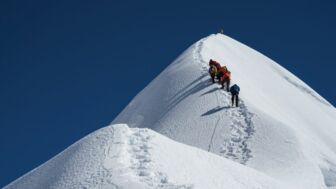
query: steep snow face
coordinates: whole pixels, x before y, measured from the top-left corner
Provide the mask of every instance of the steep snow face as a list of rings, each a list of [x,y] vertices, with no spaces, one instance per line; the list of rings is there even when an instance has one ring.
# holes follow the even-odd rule
[[[196,148],[175,142],[159,134],[148,129],[129,128],[125,125],[120,124],[110,126],[99,130],[89,135],[71,146],[63,152],[39,167],[4,188],[7,189],[24,189],[28,188],[41,189],[51,188],[55,189],[76,188],[119,189],[123,188],[132,189],[154,189],[158,188],[173,189],[202,189],[206,188],[217,189],[227,188],[244,189],[285,189],[289,187],[282,184],[272,178],[247,167]]]
[[[336,109],[302,81],[273,61],[252,49],[224,35],[216,34],[203,39],[191,46],[143,90],[130,103],[112,123],[126,123],[109,126],[87,136],[44,164],[5,187],[6,189],[29,188],[107,188],[125,188],[130,189],[165,188],[170,189],[215,188],[272,188],[319,189],[336,188]],[[237,83],[241,88],[239,108],[230,107],[230,95],[216,84],[212,84],[207,72],[210,58],[218,61],[229,68],[232,73],[232,83]]]
[[[270,59],[250,48],[224,35],[216,34],[203,39],[191,46],[143,90],[138,94],[112,123],[126,123],[133,127],[149,127],[177,141],[198,147],[256,169],[297,188],[319,188],[334,187],[336,178],[336,137],[336,112],[334,107],[302,81]],[[217,84],[212,84],[208,75],[208,62],[210,58],[218,61],[229,68],[232,74],[232,84],[237,83],[241,88],[241,103],[239,108],[230,108],[230,94],[220,89]]]

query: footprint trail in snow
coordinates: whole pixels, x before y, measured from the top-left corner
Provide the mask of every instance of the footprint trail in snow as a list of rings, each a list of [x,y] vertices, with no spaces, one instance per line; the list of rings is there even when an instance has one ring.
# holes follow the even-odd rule
[[[177,185],[169,182],[167,175],[161,172],[156,171],[154,163],[152,162],[149,143],[151,137],[149,134],[147,129],[136,129],[136,131],[132,133],[129,138],[128,145],[128,151],[131,155],[131,168],[136,174],[140,179],[140,181],[144,182],[152,188],[175,189],[192,189],[192,186],[184,185]]]
[[[249,112],[243,100],[240,99],[240,103],[239,107],[235,108],[228,108],[221,114],[219,114],[218,120],[220,120],[223,115],[230,118],[230,124],[229,122],[230,131],[229,135],[225,135],[223,143],[220,149],[219,154],[225,157],[240,163],[244,164],[252,157],[251,150],[248,145],[249,140],[253,135],[254,131],[255,133],[254,126],[252,121],[253,113]],[[201,53],[203,46],[203,41],[199,41],[196,45],[194,52],[194,59],[201,64],[202,72],[208,73],[208,66],[207,61],[204,60]],[[231,104],[231,95],[227,92],[223,90],[216,90],[215,93],[218,103],[218,107],[229,107]],[[211,151],[213,137],[212,136],[209,146],[209,151]],[[215,125],[213,133],[215,133],[218,125]],[[225,101],[224,105],[220,104]]]
[[[255,131],[254,126],[252,120],[253,114],[248,111],[245,105],[241,99],[240,104],[238,108],[231,108],[227,111],[224,111],[226,115],[231,118],[230,123],[230,130],[231,132],[228,138],[225,139],[220,152],[223,156],[241,163],[245,165],[248,159],[252,157],[251,152],[248,146],[248,141],[251,137]],[[226,100],[226,104],[230,104],[230,95],[224,91],[220,91]]]

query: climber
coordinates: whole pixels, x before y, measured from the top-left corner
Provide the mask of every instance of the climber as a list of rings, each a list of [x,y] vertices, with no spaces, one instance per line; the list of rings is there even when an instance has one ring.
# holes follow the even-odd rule
[[[224,73],[222,84],[222,88],[224,88],[224,84],[226,83],[227,92],[229,92],[230,86],[231,77],[231,73],[227,68],[226,71]]]
[[[217,76],[218,82],[222,85],[221,89],[224,89],[224,84],[226,84],[227,90],[229,93],[230,86],[231,76],[231,72],[228,70],[226,66],[224,66],[220,68],[217,72]]]
[[[215,77],[217,73],[217,69],[215,65],[211,65],[209,69],[209,73],[211,77],[213,83],[215,83]]]
[[[217,62],[217,61],[210,59],[209,64],[210,68],[209,66],[209,73],[212,79],[212,82],[215,83],[215,78],[217,74],[217,72],[221,67],[220,63]]]
[[[218,62],[211,59],[210,58],[209,65],[210,66],[214,65],[217,69],[217,70],[221,68],[220,62],[219,64]]]
[[[230,89],[231,95],[232,95],[231,99],[232,103],[232,108],[234,105],[234,100],[236,103],[235,102],[236,106],[237,107],[238,107],[239,101],[239,100],[238,96],[240,91],[240,87],[236,84],[234,84]]]
[[[221,84],[221,79],[224,74],[224,69],[227,67],[225,66],[222,67],[217,70],[217,72],[216,77],[218,81],[219,84]]]

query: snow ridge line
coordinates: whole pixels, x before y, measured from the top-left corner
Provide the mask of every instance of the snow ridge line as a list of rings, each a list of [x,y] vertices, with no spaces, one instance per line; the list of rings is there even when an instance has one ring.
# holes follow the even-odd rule
[[[201,63],[201,64],[203,71],[201,72],[207,71],[207,68],[205,62],[202,57],[201,54],[202,49],[203,45],[203,41],[207,39],[208,38],[205,38],[196,43],[194,49],[193,53],[193,57],[195,61]],[[208,152],[210,152],[213,145],[213,139],[217,129],[218,125],[219,122],[221,117],[219,115],[218,118],[213,130],[211,138],[209,142],[208,148]],[[219,101],[217,93],[215,93],[217,101],[218,106],[219,105]]]
[[[231,118],[230,123],[231,131],[229,139],[225,140],[221,148],[220,154],[225,157],[233,160],[238,162],[245,165],[247,161],[252,157],[251,153],[252,153],[248,146],[248,141],[252,136],[255,131],[254,126],[252,121],[253,113],[249,112],[243,100],[240,99],[240,106],[237,108],[226,109],[228,110],[224,112]],[[207,73],[208,70],[207,63],[203,58],[201,53],[204,41],[208,38],[205,38],[200,41],[196,43],[194,53],[194,59],[201,64],[203,71]],[[230,97],[225,91],[217,90],[216,95],[219,108],[220,106],[220,102],[218,98],[218,91],[222,94],[227,105],[230,106],[231,102],[230,101]],[[214,136],[216,130],[220,119],[220,114],[213,132]],[[209,146],[209,152],[212,145],[213,135],[212,137]]]
[[[314,98],[314,99],[327,106],[332,107],[332,106],[327,100],[322,97],[316,92],[304,83],[301,83],[301,84],[294,80],[296,79],[292,78],[296,76],[293,75],[291,79],[290,77],[285,75],[277,65],[272,65],[273,70],[274,70],[280,75],[288,82],[300,90],[304,93],[308,94]],[[288,74],[292,75],[291,73]]]
[[[79,183],[79,188],[87,189],[90,188],[98,188],[102,186],[103,185],[107,185],[115,189],[120,189],[120,186],[113,182],[113,175],[111,171],[104,166],[103,161],[100,161],[100,164],[97,168],[95,172],[91,173],[91,175],[83,181]],[[114,134],[115,134],[113,129],[107,129],[106,132],[102,133],[99,137],[100,139],[97,138],[97,141],[100,141],[99,146],[103,148],[104,146],[108,147],[104,149],[103,156],[103,160],[106,159],[106,158],[110,151],[112,146],[111,144],[112,140],[111,140],[110,136],[114,136]]]

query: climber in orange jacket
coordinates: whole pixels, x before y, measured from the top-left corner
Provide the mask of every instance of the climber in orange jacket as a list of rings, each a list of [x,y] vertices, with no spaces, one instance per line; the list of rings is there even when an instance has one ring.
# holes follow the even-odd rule
[[[227,66],[224,66],[217,69],[216,77],[218,81],[219,84],[221,84],[221,79],[223,76],[227,68],[225,67]]]
[[[224,84],[226,84],[227,91],[229,91],[230,87],[231,76],[231,72],[228,70],[226,66],[224,66],[220,68],[217,73],[217,78],[219,82],[222,86],[221,89],[224,89]]]

